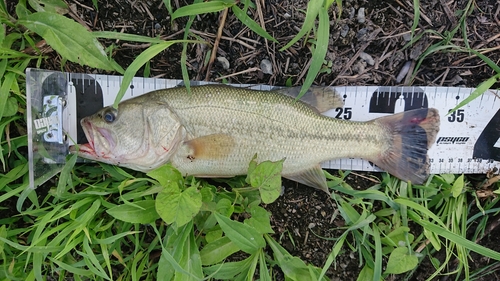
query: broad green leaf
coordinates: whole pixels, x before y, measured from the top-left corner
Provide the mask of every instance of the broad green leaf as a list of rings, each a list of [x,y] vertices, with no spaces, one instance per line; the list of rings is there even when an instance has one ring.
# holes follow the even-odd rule
[[[155,206],[158,213],[163,220],[168,224],[176,223],[177,227],[180,227],[188,223],[200,210],[202,203],[202,197],[196,186],[192,186],[181,192],[181,191],[175,182],[163,187],[165,188],[157,195]]]
[[[117,71],[123,74],[122,70],[111,67],[111,63],[102,46],[92,34],[81,25],[70,19],[56,13],[44,12],[38,12],[27,15],[18,21],[18,23],[35,32],[39,35],[44,38],[46,42],[64,58],[73,62],[87,65],[91,67],[112,71]]]
[[[257,154],[255,154],[249,164],[248,170],[247,171],[247,175],[252,173],[258,165],[257,158]],[[250,183],[248,181],[248,176],[246,180],[248,182],[246,183]]]
[[[165,187],[170,185],[173,183],[181,185],[184,185],[184,179],[179,171],[172,166],[171,164],[167,164],[147,173],[148,176],[158,181],[161,185]]]
[[[172,15],[172,21],[180,17],[196,15],[208,13],[217,12],[234,5],[234,3],[229,3],[225,1],[207,1],[209,2],[197,3],[186,6],[181,7],[176,10]]]
[[[216,240],[221,238],[223,233],[223,231],[219,229],[215,229],[217,230],[214,230],[207,232],[205,236],[205,241],[206,239],[207,243],[210,243]]]
[[[373,275],[374,273],[372,268],[365,264],[365,265],[358,275],[356,281],[373,281]],[[382,278],[381,280],[383,280]]]
[[[240,250],[241,249],[226,236],[224,236],[204,246],[200,253],[201,260],[203,265],[210,265],[215,264],[222,261],[232,254]]]
[[[18,110],[18,104],[17,99],[11,96],[11,97],[8,98],[6,104],[3,114],[4,117],[7,117],[12,116],[16,114]]]
[[[455,175],[453,174],[441,174],[440,176],[446,183],[450,184],[454,182],[455,180]]]
[[[229,239],[237,246],[243,251],[247,253],[252,254],[256,253],[261,248],[265,247],[265,241],[261,234],[254,228],[250,226],[230,219],[220,214],[215,213],[216,218],[221,228]]]
[[[245,220],[244,223],[251,226],[256,229],[259,233],[263,234],[268,233],[274,233],[274,232],[271,227],[270,222],[270,214],[263,208],[259,206],[255,205],[253,206],[252,206],[250,210],[251,218]]]
[[[225,198],[223,198],[218,201],[217,202],[216,207],[216,211],[221,214],[227,217],[231,216],[231,215],[234,211],[234,206],[230,200]]]
[[[462,192],[464,188],[464,176],[462,173],[454,182],[452,188],[452,194],[454,198],[457,198]]]
[[[106,212],[115,218],[125,222],[147,224],[155,221],[159,216],[155,208],[155,200],[144,200],[142,201],[134,202],[133,201],[134,205],[125,204],[114,207],[107,210]]]
[[[406,236],[408,236],[408,240],[412,244],[414,237],[410,232],[409,234],[410,228],[405,226],[402,226],[395,229],[386,236],[381,239],[381,242],[386,245],[396,247],[401,246],[403,246],[398,244],[402,242],[406,244]]]
[[[213,201],[214,197],[214,193],[212,192],[212,188],[210,187],[202,187],[200,190],[200,192],[202,196],[202,200],[204,203],[208,203]]]
[[[66,14],[68,11],[68,7],[65,2],[64,2],[60,0],[28,0],[28,3],[29,1],[31,7],[40,12],[42,11],[61,14]]]
[[[418,260],[417,256],[409,252],[408,247],[399,247],[394,249],[389,257],[386,268],[385,274],[400,274],[411,270],[415,268],[418,264]]]
[[[239,8],[239,7],[235,5],[231,7],[234,14],[242,23],[260,36],[277,43],[278,41],[274,38],[265,30],[257,23],[247,15],[247,13]]]
[[[279,196],[281,192],[281,173],[283,166],[284,159],[276,162],[265,161],[257,165],[247,176],[247,181],[251,186],[259,189],[261,196],[263,202],[267,204],[274,202]]]

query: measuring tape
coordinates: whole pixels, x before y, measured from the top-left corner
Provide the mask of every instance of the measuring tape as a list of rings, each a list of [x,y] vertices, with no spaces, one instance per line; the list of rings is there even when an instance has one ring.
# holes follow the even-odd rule
[[[479,97],[451,114],[446,114],[453,108],[469,96],[476,89],[456,87],[408,87],[345,86],[333,88],[343,96],[344,106],[322,113],[331,117],[354,121],[367,121],[375,118],[418,108],[435,108],[439,110],[441,119],[440,131],[433,145],[428,152],[430,164],[430,173],[485,173],[500,166],[500,97],[498,91],[489,90]],[[27,69],[27,80],[29,148],[30,176],[42,182],[64,164],[70,144],[87,142],[79,123],[80,119],[96,112],[104,106],[112,105],[119,90],[122,80],[122,76],[80,74],[56,72],[36,69]],[[183,84],[182,80],[137,77],[132,80],[123,100],[141,95],[154,90],[176,87]],[[376,167],[363,159],[336,159],[322,163],[322,168],[365,171],[381,171]],[[275,88],[267,85],[232,85],[235,86],[268,91]],[[202,85],[208,82],[191,82],[191,85]]]

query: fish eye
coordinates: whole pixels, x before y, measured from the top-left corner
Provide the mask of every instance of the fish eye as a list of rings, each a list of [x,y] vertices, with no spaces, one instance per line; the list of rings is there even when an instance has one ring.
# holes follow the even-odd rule
[[[114,122],[116,119],[116,111],[111,109],[108,109],[103,113],[102,117],[105,122],[110,123]]]

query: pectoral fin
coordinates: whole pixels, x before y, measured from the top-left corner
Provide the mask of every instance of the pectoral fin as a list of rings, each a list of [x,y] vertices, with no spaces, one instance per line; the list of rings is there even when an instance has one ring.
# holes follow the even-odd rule
[[[185,142],[184,145],[187,152],[187,157],[192,160],[197,159],[206,159],[211,160],[224,158],[225,157],[232,153],[235,143],[234,139],[232,136],[225,134],[213,134],[210,135],[199,137]]]
[[[309,88],[305,94],[299,99],[317,110],[320,113],[322,113],[332,109],[344,106],[343,98],[341,94],[336,91],[333,87],[320,87],[314,86]],[[275,91],[294,98],[297,98],[300,92],[301,88],[300,86],[298,87],[284,88]]]
[[[326,193],[330,194],[324,173],[319,164],[311,168],[301,172],[294,174],[283,175],[285,178],[316,188],[326,192]]]

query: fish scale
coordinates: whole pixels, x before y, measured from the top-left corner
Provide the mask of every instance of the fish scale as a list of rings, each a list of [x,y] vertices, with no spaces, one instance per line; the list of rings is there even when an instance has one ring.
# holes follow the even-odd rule
[[[286,158],[283,170],[284,174],[295,173],[306,166],[312,167],[319,162],[348,155],[353,156],[362,156],[376,154],[380,150],[372,145],[372,150],[366,149],[376,136],[375,127],[367,124],[351,122],[347,124],[343,121],[324,117],[317,114],[309,107],[278,94],[270,94],[266,92],[251,92],[247,90],[237,90],[232,87],[213,88],[214,94],[208,94],[201,88],[193,88],[190,96],[184,95],[179,91],[159,92],[150,97],[166,102],[169,106],[181,119],[188,132],[194,132],[191,138],[220,133],[225,133],[237,136],[236,150],[229,155],[216,161],[211,160],[199,161],[195,164],[184,156],[174,157],[173,162],[180,170],[187,174],[201,175],[206,166],[217,166],[219,174],[230,170],[240,174],[245,172],[249,162],[256,153],[259,159],[276,161]],[[370,136],[365,137],[366,141],[361,143],[356,137],[357,144],[353,146],[346,146],[346,142],[354,142],[353,126],[363,127],[360,131],[369,132],[370,127],[373,132]],[[259,106],[255,103],[241,103],[245,98],[254,101],[260,101]],[[238,124],[230,124],[235,115],[240,117]],[[230,96],[217,93],[235,89]],[[310,157],[307,163],[296,161],[306,156]],[[185,105],[196,103],[195,107]],[[184,98],[177,98],[181,94]],[[239,130],[242,134],[235,134]]]

